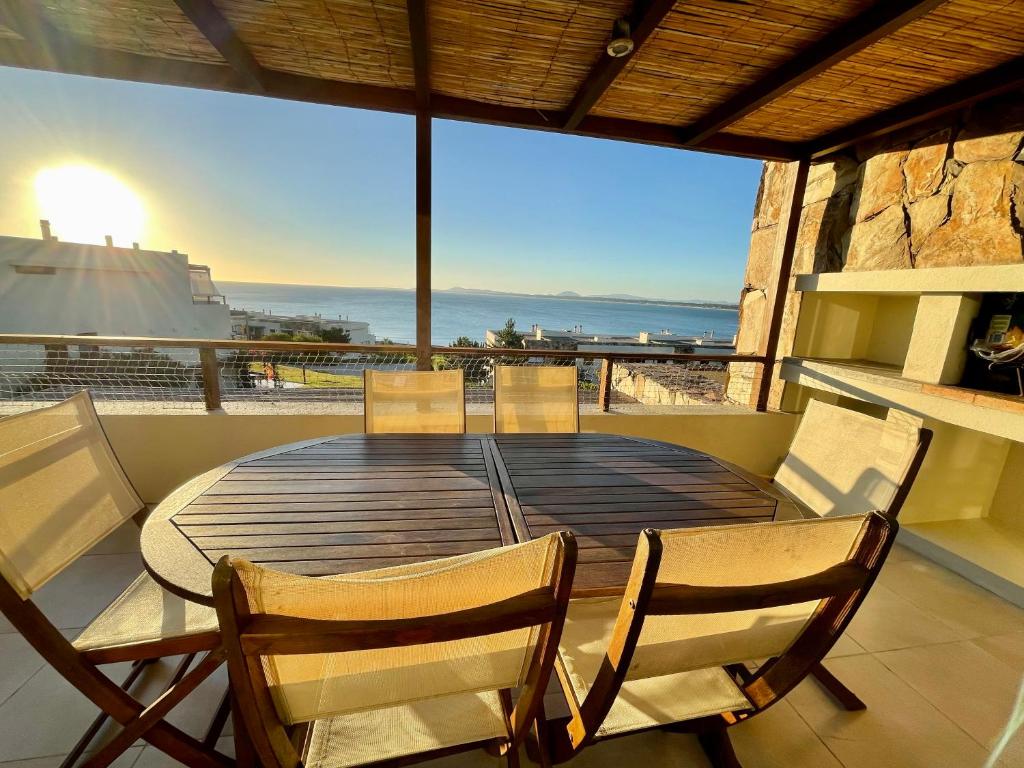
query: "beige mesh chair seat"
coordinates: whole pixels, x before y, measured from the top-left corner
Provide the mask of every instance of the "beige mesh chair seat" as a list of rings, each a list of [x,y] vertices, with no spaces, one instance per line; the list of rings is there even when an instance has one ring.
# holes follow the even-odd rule
[[[892,408],[884,420],[812,399],[808,404],[788,453],[774,477],[773,483],[808,512],[819,516],[856,514],[877,510],[896,515],[910,490],[930,443],[931,433],[910,416]]]
[[[513,760],[538,711],[554,660],[568,602],[576,556],[575,542],[569,534],[553,534],[528,543],[428,562],[319,579],[286,574],[224,557],[214,572],[214,595],[228,653],[230,674],[244,728],[264,768],[340,768],[414,756],[426,758],[484,746]],[[291,730],[310,723],[305,755],[294,749]],[[515,708],[511,706],[511,689],[522,690]]]
[[[734,765],[722,759],[731,752],[724,728],[758,714],[796,686],[825,655],[854,614],[880,568],[895,536],[896,521],[880,512],[862,515],[642,533],[624,597],[575,600],[570,606],[559,647],[557,670],[572,718],[565,727],[551,733],[551,747],[557,762],[567,760],[593,741],[657,727],[698,732],[714,765]],[[742,664],[763,661],[754,674]]]
[[[161,656],[160,647],[168,641],[176,641],[179,652],[196,652],[216,647],[219,643],[219,629],[215,609],[179,598],[166,591],[145,572],[93,620],[73,642],[75,648],[93,660],[105,663],[143,658],[152,651]]]
[[[144,507],[108,443],[88,394],[84,391],[62,403],[0,420],[0,611],[44,659],[101,710],[101,715],[64,762],[70,766],[82,755],[108,715],[125,727],[89,758],[91,767],[107,767],[140,738],[193,768],[214,768],[220,759],[197,740],[164,721],[164,716],[223,662],[214,612],[167,594],[148,575],[142,575],[71,643],[45,616],[31,600],[34,593]],[[161,657],[186,654],[164,695],[147,708],[130,694],[131,687],[145,663]],[[107,678],[95,665],[131,660],[132,670],[122,687]],[[193,668],[189,668],[199,651],[210,651]]]
[[[571,433],[579,431],[579,422],[577,370],[574,364],[569,366],[497,366],[494,373],[495,433]]]
[[[364,373],[364,425],[366,434],[381,433],[465,433],[465,410],[463,373],[461,369],[445,371],[411,371],[389,372],[366,369]]]
[[[495,690],[446,696],[316,721],[313,725],[304,764],[309,768],[345,768],[483,742],[507,742],[511,738],[507,716],[499,694]]]

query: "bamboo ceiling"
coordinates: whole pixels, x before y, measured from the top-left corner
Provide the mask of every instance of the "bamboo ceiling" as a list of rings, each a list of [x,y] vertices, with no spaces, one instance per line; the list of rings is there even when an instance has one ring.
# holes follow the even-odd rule
[[[758,157],[785,158],[824,152],[907,123],[906,103],[924,116],[1024,84],[1024,0],[677,0],[186,0],[3,0],[0,4],[0,64],[251,93],[402,112],[425,110],[437,116],[557,130]],[[627,59],[612,59],[604,52],[616,18],[630,18],[636,49]],[[426,22],[417,28],[417,12]]]

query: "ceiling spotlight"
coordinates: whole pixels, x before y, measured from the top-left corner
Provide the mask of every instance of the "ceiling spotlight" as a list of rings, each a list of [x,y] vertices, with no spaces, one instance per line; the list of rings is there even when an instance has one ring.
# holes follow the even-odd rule
[[[624,18],[620,18],[614,23],[612,33],[612,38],[608,44],[606,49],[609,56],[616,58],[624,57],[630,54],[634,48],[634,43],[631,37],[631,31],[629,21]]]

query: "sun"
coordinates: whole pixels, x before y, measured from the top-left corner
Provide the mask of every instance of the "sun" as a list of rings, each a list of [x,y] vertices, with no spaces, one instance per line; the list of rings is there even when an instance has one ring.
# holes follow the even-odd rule
[[[40,218],[49,220],[54,234],[62,241],[103,244],[105,235],[111,235],[116,245],[126,246],[140,240],[144,230],[146,214],[142,200],[132,189],[112,174],[94,166],[83,164],[74,164],[43,169],[38,172],[34,182]]]

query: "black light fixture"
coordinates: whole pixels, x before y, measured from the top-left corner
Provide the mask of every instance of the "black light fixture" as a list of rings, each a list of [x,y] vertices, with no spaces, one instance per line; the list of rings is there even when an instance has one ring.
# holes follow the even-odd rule
[[[613,23],[612,38],[606,48],[608,55],[614,58],[619,58],[627,56],[634,50],[634,43],[631,37],[631,30],[629,21],[624,18],[620,18]]]

